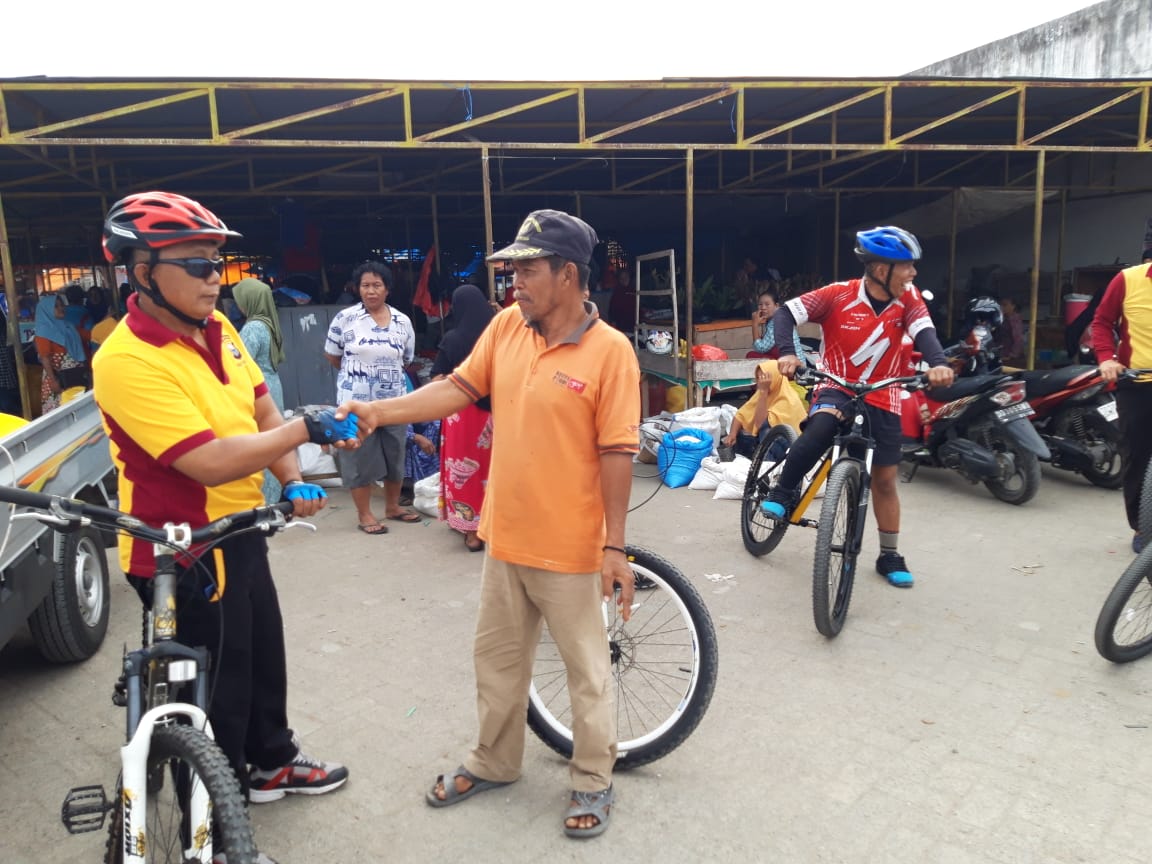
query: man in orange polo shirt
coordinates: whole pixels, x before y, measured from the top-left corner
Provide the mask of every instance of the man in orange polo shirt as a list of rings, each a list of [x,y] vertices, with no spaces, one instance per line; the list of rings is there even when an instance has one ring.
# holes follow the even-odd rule
[[[572,797],[563,825],[568,837],[593,837],[607,829],[613,799],[612,776],[617,741],[610,658],[600,601],[615,596],[627,620],[635,589],[624,549],[633,455],[638,451],[639,367],[628,338],[599,319],[594,306],[583,299],[597,236],[590,226],[567,213],[541,209],[527,216],[514,243],[489,258],[513,264],[516,307],[503,310],[491,321],[467,359],[450,376],[400,398],[342,405],[335,416],[355,415],[364,434],[379,426],[448,416],[484,396],[491,398],[494,428],[491,467],[479,532],[487,547],[474,652],[478,694],[479,742],[456,771],[440,776],[425,797],[431,806],[445,807],[520,777],[531,670],[543,619],[564,655],[572,709],[574,748],[570,766]]]

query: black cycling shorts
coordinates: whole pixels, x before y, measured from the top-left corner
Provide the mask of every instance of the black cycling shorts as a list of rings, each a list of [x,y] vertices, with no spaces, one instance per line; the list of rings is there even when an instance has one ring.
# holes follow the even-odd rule
[[[878,467],[896,465],[901,461],[903,437],[901,419],[898,415],[865,402],[865,432],[873,437],[876,443],[873,459],[873,465]],[[822,407],[833,407],[841,411],[853,397],[844,391],[830,387],[821,390],[813,403],[809,416]]]

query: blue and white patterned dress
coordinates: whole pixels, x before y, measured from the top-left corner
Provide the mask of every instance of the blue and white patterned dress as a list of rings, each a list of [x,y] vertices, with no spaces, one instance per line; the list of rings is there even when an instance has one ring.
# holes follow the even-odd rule
[[[400,396],[406,392],[404,367],[413,361],[415,350],[415,330],[409,317],[389,305],[390,321],[386,327],[380,327],[361,303],[340,311],[332,320],[324,347],[326,355],[341,357],[335,405],[350,400],[369,401]]]

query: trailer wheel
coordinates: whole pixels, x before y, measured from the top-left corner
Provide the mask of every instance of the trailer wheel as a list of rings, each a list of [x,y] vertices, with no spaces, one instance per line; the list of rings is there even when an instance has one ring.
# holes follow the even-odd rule
[[[105,549],[100,533],[92,528],[85,528],[65,534],[62,561],[56,564],[51,592],[29,619],[30,630],[41,654],[49,661],[55,663],[77,662],[92,656],[102,644],[109,623],[109,579]]]

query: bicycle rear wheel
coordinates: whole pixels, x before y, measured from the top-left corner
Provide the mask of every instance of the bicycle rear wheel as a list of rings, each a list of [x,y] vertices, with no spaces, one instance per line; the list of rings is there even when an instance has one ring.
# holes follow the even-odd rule
[[[228,762],[213,740],[197,728],[173,725],[156,727],[153,732],[148,757],[148,796],[145,819],[144,857],[149,864],[183,864],[188,861],[199,861],[198,855],[212,838],[214,854],[225,853],[229,864],[256,864],[257,853],[251,827],[238,782]],[[138,850],[138,839],[124,836],[124,795],[119,782],[105,854],[105,864],[123,864],[127,850]],[[190,825],[185,806],[196,783],[206,787],[210,801],[209,824]]]
[[[862,491],[862,472],[860,463],[853,459],[841,459],[832,468],[828,477],[820,518],[814,555],[812,598],[814,622],[818,631],[826,637],[833,638],[840,632],[847,614],[853,588],[858,547],[859,502]]]
[[[1106,659],[1115,663],[1126,663],[1140,658],[1152,652],[1152,545],[1147,547],[1130,563],[1113,588],[1102,607],[1095,627],[1095,641],[1098,652]]]
[[[629,621],[624,623],[613,603],[608,632],[615,688],[614,694],[619,741],[616,768],[624,769],[650,763],[675,749],[693,732],[707,710],[717,679],[718,649],[714,627],[703,599],[683,574],[665,559],[641,548],[628,545],[628,560],[637,579],[636,606]],[[545,626],[535,658],[527,721],[533,732],[552,749],[569,758],[572,753],[571,711],[564,664],[557,647]]]
[[[778,469],[783,463],[788,451],[797,438],[796,432],[788,425],[780,424],[771,428],[757,446],[753,454],[745,485],[741,510],[741,534],[744,545],[748,552],[758,557],[769,553],[778,545],[787,529],[789,522],[772,519],[761,510],[761,503],[766,500],[772,484],[777,479]]]

